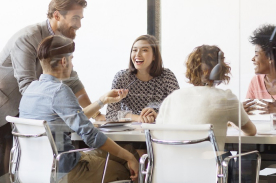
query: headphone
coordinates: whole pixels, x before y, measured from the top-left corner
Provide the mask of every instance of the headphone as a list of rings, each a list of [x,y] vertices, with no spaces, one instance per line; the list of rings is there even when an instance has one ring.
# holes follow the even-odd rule
[[[220,50],[218,53],[218,64],[214,66],[210,73],[209,78],[210,80],[219,81],[220,83],[221,78],[220,78],[222,70],[222,66],[223,62],[221,58],[222,54],[222,53]],[[274,53],[273,53],[276,48],[275,46],[276,40],[276,26],[269,40],[270,54],[272,60],[274,60]]]
[[[221,79],[220,75],[221,77],[221,75],[223,64],[223,62],[221,58],[222,57],[222,53],[220,50],[218,53],[218,64],[213,67],[211,71],[209,76],[209,80],[219,81],[217,82],[220,83]]]
[[[276,28],[275,26],[273,33],[272,33],[270,38],[269,41],[270,56],[270,59],[274,61],[274,51],[272,51],[276,49],[275,45],[276,41],[276,35],[275,37],[276,33]]]

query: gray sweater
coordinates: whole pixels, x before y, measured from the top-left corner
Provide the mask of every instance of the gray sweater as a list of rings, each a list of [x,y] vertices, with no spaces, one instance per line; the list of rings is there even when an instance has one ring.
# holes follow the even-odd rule
[[[45,38],[51,35],[49,25],[47,20],[43,21],[43,22],[28,26],[22,29],[13,35],[0,53],[0,127],[7,123],[5,117],[8,115],[14,116],[18,114],[19,103],[23,93],[32,81],[37,80],[42,73],[42,70],[39,59],[37,57],[37,48],[40,42]],[[71,74],[71,79],[65,82],[73,90],[74,94],[83,88],[82,84],[78,77],[77,73],[73,71]]]

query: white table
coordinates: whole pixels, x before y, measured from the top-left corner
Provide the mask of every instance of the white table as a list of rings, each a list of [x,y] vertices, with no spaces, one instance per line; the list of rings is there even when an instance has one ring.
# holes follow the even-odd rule
[[[276,135],[258,135],[258,134],[255,136],[246,136],[242,135],[241,138],[241,143],[244,144],[276,144]],[[238,133],[239,133],[236,129],[233,133],[233,129],[229,128],[227,132],[226,142],[224,143],[238,143],[239,141],[239,137]]]
[[[241,144],[253,144],[276,144],[276,132],[275,135],[261,135],[257,134],[256,136],[244,136],[238,137],[240,132],[232,127],[229,127],[227,131],[226,143],[229,144],[238,144],[239,142],[239,138],[241,139]],[[120,142],[120,141],[129,142],[145,142],[145,136],[143,131],[140,126],[141,125],[131,125],[136,129],[132,131],[114,132],[104,132],[107,136],[115,141]],[[253,122],[259,132],[264,131],[269,131],[271,127],[269,121],[265,121],[255,120]],[[262,168],[266,168],[268,166],[272,164],[275,164],[275,158],[267,160],[269,159],[262,160]],[[83,141],[82,140],[79,135],[75,134],[77,133],[72,133],[72,135],[71,139],[76,142],[81,141]],[[263,174],[267,175],[270,173],[263,172]]]
[[[140,126],[140,125],[135,124],[137,125],[131,125],[136,129],[132,131],[114,132],[104,132],[108,137],[115,141],[119,141],[140,142],[145,142],[145,136]],[[258,135],[258,134],[255,136],[241,136],[241,143],[244,144],[276,144],[276,135]],[[238,143],[239,141],[239,132],[235,129],[231,127],[229,127],[227,132],[226,143]],[[267,123],[260,122],[256,123],[254,122],[256,125],[257,129],[263,131],[267,130],[269,124]],[[77,133],[72,133],[71,140],[76,141],[80,141],[82,140],[79,135],[75,134]]]
[[[104,132],[105,135],[115,141],[121,141],[138,142],[145,142],[145,135],[140,126],[136,122],[136,125],[132,125],[130,126],[136,129],[132,131],[113,132]],[[80,141],[82,140],[80,136],[78,134],[74,133],[72,133],[71,138],[71,140],[76,141]]]

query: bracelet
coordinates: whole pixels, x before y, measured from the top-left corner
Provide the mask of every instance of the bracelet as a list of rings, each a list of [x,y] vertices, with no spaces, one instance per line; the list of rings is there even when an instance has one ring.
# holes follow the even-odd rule
[[[101,108],[105,107],[104,106],[104,104],[100,99],[96,101],[100,107]]]
[[[91,117],[94,119],[99,115],[102,113],[99,111],[98,111]]]

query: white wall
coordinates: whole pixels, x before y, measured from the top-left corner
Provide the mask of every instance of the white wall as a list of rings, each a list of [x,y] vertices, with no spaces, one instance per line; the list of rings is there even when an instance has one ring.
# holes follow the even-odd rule
[[[250,79],[254,75],[253,66],[251,62],[254,52],[254,48],[248,41],[249,36],[255,28],[264,23],[271,23],[276,24],[276,13],[275,9],[276,5],[276,1],[272,0],[171,0],[161,0],[162,12],[162,54],[165,67],[170,68],[176,75],[181,87],[185,87],[189,86],[185,81],[185,71],[184,62],[187,56],[196,46],[204,44],[213,44],[217,45],[225,52],[226,62],[230,62],[232,69],[232,80],[228,86],[220,86],[223,88],[229,88],[242,99],[244,99]],[[127,67],[131,45],[135,38],[146,33],[147,7],[147,0],[88,0],[88,6],[85,10],[81,29],[77,32],[76,45],[76,51],[74,55],[74,66],[84,84],[89,95],[93,102],[102,94],[110,89],[112,80],[116,72]],[[0,25],[2,25],[0,37],[0,48],[1,50],[9,38],[18,30],[27,25],[46,20],[46,16],[49,0],[10,0],[1,3],[0,20]],[[241,14],[239,14],[239,8],[241,8]],[[103,108],[102,112],[106,112]]]
[[[82,24],[82,28],[77,32],[76,45],[77,45],[74,60],[74,68],[78,73],[85,86],[86,89],[92,101],[96,100],[103,94],[111,89],[112,81],[115,75],[119,70],[126,69],[128,66],[130,52],[133,41],[139,36],[147,33],[147,0],[88,0],[89,5],[86,10]],[[100,111],[105,113],[105,108]]]
[[[88,0],[88,5],[84,12],[84,18],[82,22],[82,27],[78,30],[76,40],[76,49],[73,62],[75,70],[78,72],[79,76],[84,84],[90,98],[93,101],[97,100],[102,94],[110,90],[112,81],[115,73],[128,67],[129,55],[133,41],[139,36],[147,33],[147,0]],[[46,20],[48,7],[50,0],[10,0],[5,2],[1,2],[0,21],[0,25],[2,25],[0,37],[0,51],[10,37],[18,30],[30,24]],[[105,114],[105,108],[101,110]]]
[[[248,85],[254,73],[254,69],[251,60],[254,54],[254,47],[249,43],[248,38],[259,25],[266,23],[276,24],[276,13],[275,9],[276,5],[276,1],[270,0],[182,0],[162,0],[162,53],[165,65],[167,67],[174,71],[177,77],[181,87],[186,87],[190,86],[186,81],[184,63],[189,53],[197,46],[204,44],[217,45],[224,51],[226,59],[225,61],[229,63],[232,68],[232,77],[229,85],[219,86],[222,88],[230,88],[242,101],[246,94]]]

